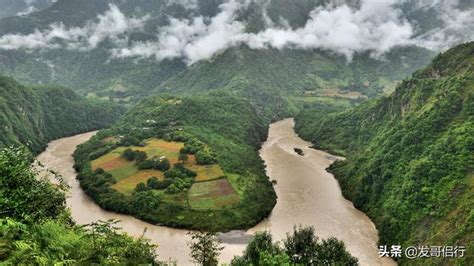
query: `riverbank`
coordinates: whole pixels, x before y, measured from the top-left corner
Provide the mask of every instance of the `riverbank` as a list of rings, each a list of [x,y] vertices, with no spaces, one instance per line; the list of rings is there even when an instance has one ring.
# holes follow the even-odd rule
[[[361,265],[389,265],[394,263],[389,260],[381,260],[378,255],[377,248],[377,232],[374,225],[364,214],[353,207],[352,203],[343,198],[337,182],[332,175],[325,170],[336,158],[327,153],[309,148],[311,144],[300,139],[293,130],[294,123],[292,119],[285,119],[271,125],[268,140],[263,144],[260,154],[266,165],[268,177],[278,182],[275,187],[278,197],[278,201],[271,215],[258,225],[246,231],[234,231],[220,235],[225,247],[220,258],[221,262],[229,262],[233,256],[241,254],[252,234],[262,230],[270,230],[277,240],[283,239],[293,226],[298,224],[315,226],[318,237],[326,238],[333,236],[344,241],[349,251],[360,260]],[[153,243],[159,244],[158,251],[160,260],[177,259],[180,265],[190,265],[189,259],[188,240],[187,231],[152,225],[126,215],[122,215],[106,211],[97,206],[81,189],[75,178],[76,174],[72,167],[74,162],[71,156],[76,146],[88,140],[95,133],[92,132],[58,140],[51,142],[45,152],[38,156],[38,160],[48,168],[59,173],[71,187],[67,203],[71,210],[73,219],[80,224],[86,224],[98,220],[116,219],[121,221],[119,225],[128,233],[135,236],[140,236],[147,227],[145,236],[151,239]],[[298,155],[293,148],[298,148],[303,151],[303,155]]]

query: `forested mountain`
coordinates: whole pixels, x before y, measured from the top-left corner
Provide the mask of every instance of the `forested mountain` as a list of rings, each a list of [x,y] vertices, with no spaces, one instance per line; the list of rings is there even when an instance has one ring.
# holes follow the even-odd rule
[[[283,90],[285,94],[299,94],[303,91],[319,91],[323,89],[343,89],[350,86],[360,91],[363,95],[371,97],[391,88],[394,83],[418,68],[427,64],[434,52],[416,46],[416,42],[400,46],[381,56],[373,56],[372,52],[356,52],[349,61],[339,52],[335,53],[331,47],[296,49],[291,45],[269,49],[249,48],[247,44],[234,45],[231,41],[208,56],[206,51],[198,52],[196,56],[206,56],[205,60],[190,67],[184,51],[176,51],[162,47],[162,52],[151,51],[156,43],[162,46],[167,46],[166,40],[178,42],[172,47],[181,47],[193,34],[188,30],[198,30],[197,34],[213,34],[212,20],[227,19],[219,23],[230,31],[242,24],[244,34],[261,33],[269,29],[304,29],[316,7],[324,7],[331,3],[345,3],[341,1],[299,0],[292,4],[279,0],[251,1],[235,10],[231,7],[240,1],[154,1],[150,0],[130,1],[102,0],[98,1],[60,0],[47,9],[24,16],[11,17],[0,20],[0,35],[3,39],[0,43],[0,72],[9,74],[24,83],[44,83],[52,82],[65,85],[91,97],[109,97],[122,101],[135,101],[158,90],[185,92],[213,88],[238,85],[246,90],[270,91]],[[443,23],[435,19],[435,6],[428,8],[416,5],[416,1],[403,1],[403,5],[398,7],[406,13],[407,21],[418,27],[417,35],[423,35]],[[176,39],[165,39],[168,29],[186,22],[188,28],[175,29]],[[349,7],[358,8],[360,1],[346,1]],[[24,47],[16,42],[23,38],[32,45]],[[198,29],[200,18],[208,29]],[[101,28],[111,22],[119,27]],[[471,4],[462,2],[463,8],[472,8]]]
[[[62,87],[49,86],[27,87],[21,85],[11,78],[0,76],[0,147],[19,144],[26,145],[34,154],[42,151],[48,142],[54,139],[102,128],[108,126],[124,113],[124,107],[103,101],[90,101],[80,96],[73,91]]]
[[[243,46],[238,48],[228,50],[211,61],[202,61],[171,78],[158,87],[157,92],[188,93],[196,93],[214,89],[225,88],[245,94],[254,91],[264,93],[266,92],[286,96],[302,96],[306,92],[312,92],[330,88],[349,88],[370,97],[382,94],[384,90],[383,78],[388,81],[399,80],[421,67],[432,55],[432,51],[413,47],[406,47],[395,49],[386,55],[386,60],[381,61],[371,58],[366,54],[357,54],[349,64],[344,57],[328,53],[322,50],[309,51],[289,49],[279,50],[275,49],[263,50],[255,50]]]
[[[300,135],[314,143],[316,147],[329,150],[346,156],[348,160],[335,162],[330,168],[339,181],[344,195],[353,201],[356,207],[367,213],[376,224],[380,234],[380,244],[425,245],[436,245],[443,244],[467,246],[467,250],[472,250],[474,241],[473,199],[474,130],[474,43],[470,42],[456,47],[436,57],[430,66],[414,73],[412,77],[403,81],[392,95],[376,100],[370,101],[345,112],[322,116],[310,109],[298,115],[296,129]],[[473,261],[473,254],[467,254],[464,259],[466,264]],[[433,263],[447,263],[440,258],[433,259]]]

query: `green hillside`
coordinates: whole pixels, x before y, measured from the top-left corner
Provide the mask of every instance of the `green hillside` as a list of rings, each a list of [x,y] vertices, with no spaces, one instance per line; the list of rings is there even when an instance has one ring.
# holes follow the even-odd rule
[[[456,47],[436,57],[430,66],[413,74],[412,78],[403,81],[392,95],[365,103],[349,111],[323,116],[309,109],[298,115],[296,129],[300,135],[314,143],[316,147],[347,156],[347,160],[336,162],[330,168],[339,181],[345,196],[353,201],[356,207],[367,213],[376,224],[380,235],[380,244],[423,245],[463,245],[472,251],[474,240],[474,197],[473,167],[474,163],[474,43],[470,42]],[[467,265],[472,264],[474,257],[468,252],[463,260]],[[448,263],[440,259],[432,259],[434,263]]]
[[[278,50],[274,49],[264,50],[254,50],[244,46],[237,48],[229,49],[211,61],[199,62],[161,84],[155,91],[159,93],[188,94],[195,94],[218,89],[223,89],[234,92],[249,100],[270,116],[276,117],[297,112],[306,101],[320,101],[329,98],[337,98],[344,100],[359,101],[379,95],[391,90],[395,86],[396,82],[424,65],[427,60],[431,58],[432,52],[425,49],[409,47],[395,49],[385,56],[390,59],[390,63],[372,59],[366,54],[357,54],[349,64],[345,58],[320,50],[309,51],[289,49]],[[351,92],[355,95],[350,98]]]
[[[105,209],[128,214],[150,222],[176,227],[222,231],[248,228],[269,215],[277,199],[271,184],[264,172],[262,163],[257,152],[261,142],[265,139],[267,128],[254,107],[246,101],[232,94],[220,91],[198,96],[181,97],[171,96],[159,96],[146,99],[132,109],[117,123],[110,129],[101,131],[90,141],[80,146],[74,155],[81,185],[86,193]]]
[[[80,96],[73,91],[65,88],[50,86],[26,87],[21,85],[11,78],[0,76],[0,147],[21,144],[26,145],[32,152],[37,153],[43,150],[48,142],[54,139],[94,130],[108,126],[119,118],[124,112],[124,108],[107,102],[99,101],[90,101]]]

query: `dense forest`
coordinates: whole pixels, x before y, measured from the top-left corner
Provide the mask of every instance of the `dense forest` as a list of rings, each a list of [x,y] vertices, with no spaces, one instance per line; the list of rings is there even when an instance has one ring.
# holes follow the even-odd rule
[[[456,47],[437,56],[429,67],[414,73],[412,77],[403,81],[392,95],[367,102],[345,112],[323,115],[310,109],[304,111],[297,118],[296,130],[303,137],[313,142],[317,148],[324,149],[345,156],[348,160],[335,162],[330,168],[338,180],[345,196],[353,201],[355,206],[367,213],[376,224],[379,231],[381,244],[434,244],[467,245],[468,251],[473,248],[474,238],[473,201],[474,129],[474,67],[474,43],[470,42]],[[467,254],[464,261],[468,266],[473,259],[472,254]],[[433,263],[447,263],[439,258],[433,259]]]
[[[198,96],[181,97],[171,96],[158,96],[146,99],[132,109],[110,129],[101,131],[92,139],[79,147],[74,155],[81,185],[86,192],[102,207],[114,211],[130,214],[150,222],[164,224],[169,226],[223,231],[240,228],[248,228],[267,216],[271,211],[276,201],[276,196],[272,186],[265,174],[262,162],[257,153],[261,143],[266,137],[267,126],[258,115],[256,109],[244,99],[230,93],[220,91]],[[180,203],[179,197],[186,197],[189,186],[181,186],[180,183],[189,179],[190,186],[195,175],[178,164],[164,173],[166,185],[153,187],[144,191],[138,185],[132,195],[125,195],[110,187],[116,182],[112,176],[100,169],[92,170],[91,161],[121,146],[138,145],[148,138],[183,140],[192,147],[196,143],[203,143],[211,149],[216,162],[224,171],[225,177],[241,197],[238,203],[222,209],[203,209],[197,210],[190,207],[188,201]],[[183,188],[173,192],[177,197],[165,195],[158,196],[155,194],[171,185]],[[121,135],[121,141],[111,143],[103,140]],[[189,173],[188,178],[177,178],[177,171],[185,174]],[[195,157],[199,161],[199,151]]]
[[[54,139],[99,129],[110,125],[124,113],[125,107],[105,101],[92,101],[80,96],[72,90],[57,86],[45,86],[27,87],[20,84],[11,78],[0,76],[0,147],[20,144],[25,145],[34,153],[38,153],[43,150],[48,142]]]

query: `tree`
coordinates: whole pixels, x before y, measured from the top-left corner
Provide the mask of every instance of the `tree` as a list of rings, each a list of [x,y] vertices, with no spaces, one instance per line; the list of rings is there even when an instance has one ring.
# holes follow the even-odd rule
[[[349,266],[354,265],[358,265],[358,261],[357,258],[353,257],[350,253],[346,251],[344,243],[340,241],[335,238],[330,238],[328,239],[322,240],[322,244],[321,242],[318,255],[318,261],[325,265],[347,265]]]
[[[160,185],[160,184],[159,180],[155,177],[152,177],[147,180],[147,187],[151,189],[158,189]]]
[[[215,158],[209,151],[205,150],[200,150],[195,154],[196,162],[200,165],[207,165],[212,164],[216,162]]]
[[[32,157],[25,148],[6,148],[0,150],[0,218],[5,217],[10,217],[20,221],[37,222],[56,217],[65,211],[65,204],[66,202],[65,191],[68,187],[58,178],[60,182],[60,186],[53,186],[47,178],[37,178],[36,174],[31,167]]]
[[[170,163],[168,159],[164,158],[165,159],[161,159],[158,163],[155,169],[158,170],[162,171],[166,171],[170,169]]]
[[[232,260],[232,265],[250,265],[248,264],[256,265],[260,265],[261,259],[262,261],[261,255],[264,254],[271,256],[281,253],[281,250],[276,243],[275,245],[272,240],[272,236],[269,232],[265,231],[266,232],[258,232],[252,240],[248,244],[241,259],[237,257]]]
[[[188,244],[191,250],[191,256],[197,264],[198,263],[204,266],[211,266],[218,265],[218,257],[220,252],[223,248],[220,241],[215,233],[209,232],[194,232],[190,233],[192,241]]]
[[[147,156],[146,152],[142,151],[135,151],[135,161],[137,161],[139,163],[144,162],[142,161],[146,160]]]
[[[259,256],[259,264],[257,265],[272,266],[289,266],[290,264],[290,260],[288,255],[284,253],[272,254],[271,254],[267,252],[261,252]]]
[[[122,158],[123,157],[129,161],[133,161],[135,158],[135,153],[131,148],[127,148],[122,154]]]
[[[188,159],[188,158],[187,154],[183,153],[180,153],[178,159],[180,162],[185,163]]]
[[[119,231],[116,221],[97,222],[84,227],[75,225],[65,207],[65,185],[52,185],[49,180],[40,178],[31,166],[32,158],[25,148],[8,148],[0,150],[0,264],[13,265],[74,265],[78,264],[91,265],[152,265],[156,264],[155,246],[142,236],[135,239]],[[152,200],[159,202],[157,198],[151,195],[138,195],[144,198],[136,203],[142,205],[145,201],[153,210],[157,208],[157,204],[152,205]],[[97,171],[99,175],[110,175],[102,171]]]
[[[357,265],[357,259],[347,252],[343,242],[331,237],[318,243],[318,239],[315,235],[313,227],[300,227],[294,227],[293,234],[287,234],[287,238],[283,240],[284,248],[280,248],[279,243],[273,243],[271,234],[267,232],[263,232],[257,233],[253,240],[247,246],[242,257],[235,256],[231,262],[231,266],[255,265],[253,266],[286,265]]]
[[[141,163],[146,160],[147,156],[146,152],[142,151],[135,151],[130,148],[128,148],[122,153],[122,157],[123,157],[129,161],[133,161],[134,160],[139,163]]]
[[[285,252],[289,255],[291,262],[306,265],[311,265],[317,259],[318,247],[318,239],[315,235],[314,227],[305,227],[299,226],[298,228],[294,227],[292,235],[287,234],[287,238],[283,241],[285,250]]]
[[[142,182],[140,182],[140,183],[136,185],[135,190],[135,192],[142,192],[147,190],[147,186]]]

